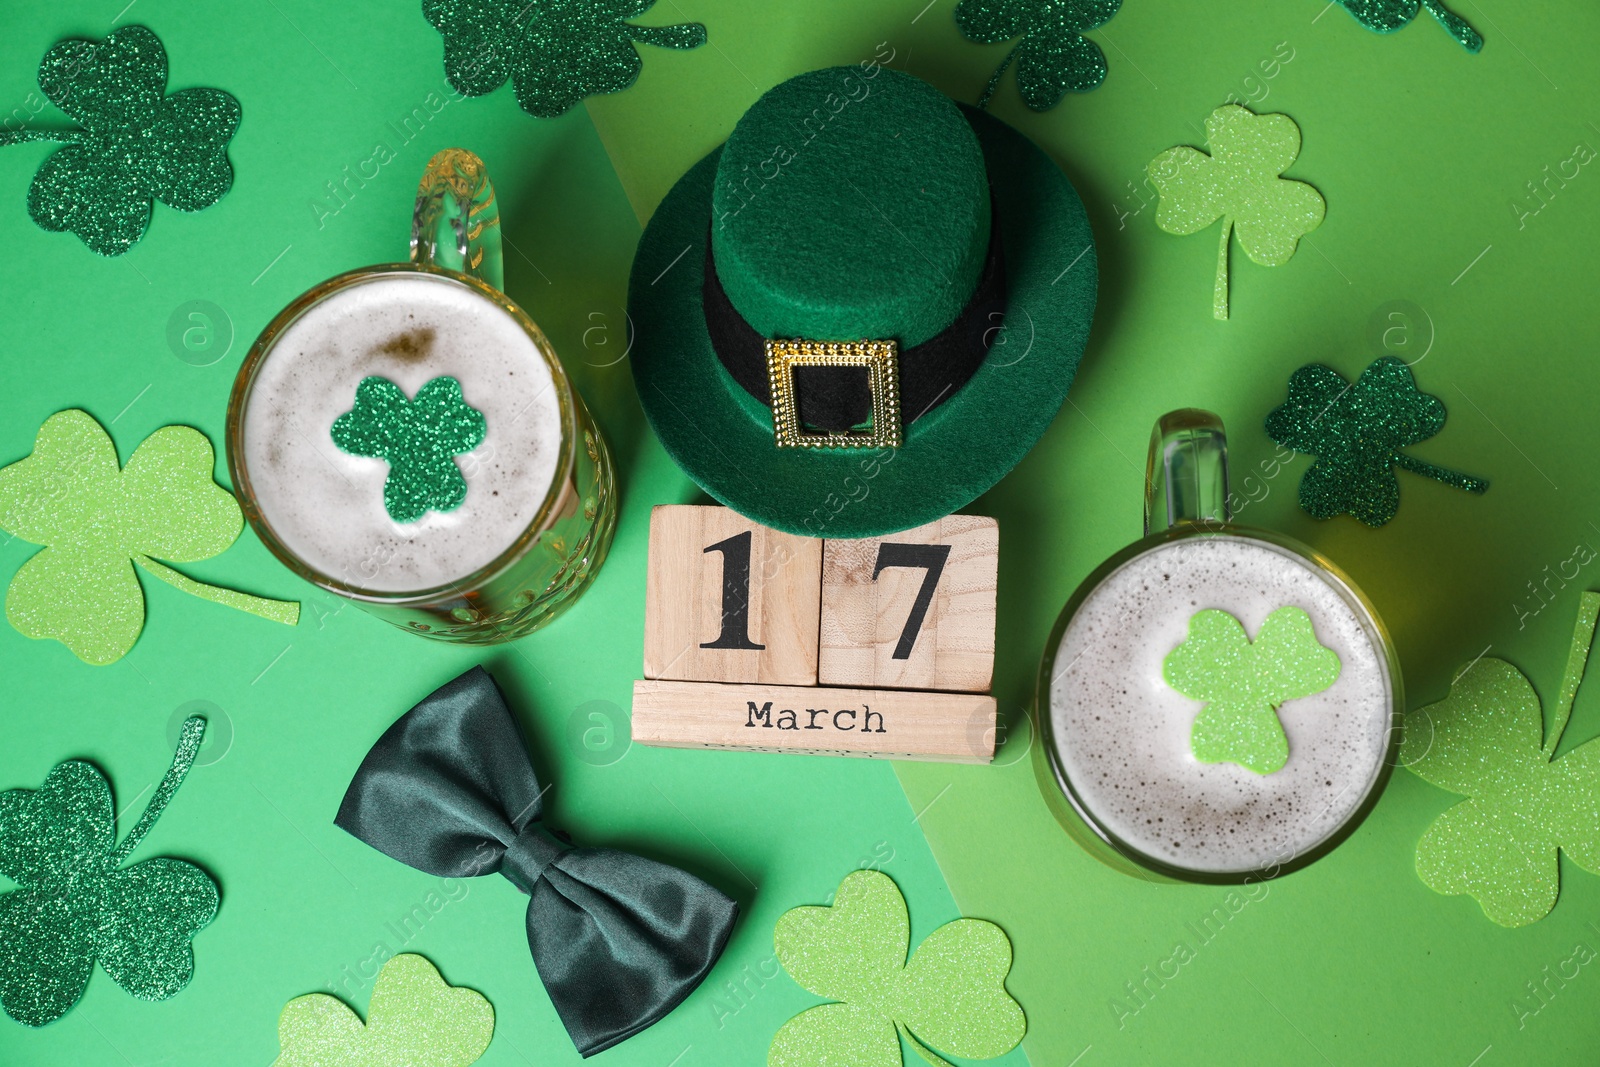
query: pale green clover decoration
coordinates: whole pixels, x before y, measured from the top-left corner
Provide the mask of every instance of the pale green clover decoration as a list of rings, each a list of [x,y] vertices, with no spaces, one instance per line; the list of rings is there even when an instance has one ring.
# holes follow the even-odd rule
[[[46,546],[20,567],[6,593],[6,615],[14,627],[29,638],[59,640],[86,663],[105,664],[119,660],[136,642],[144,623],[144,598],[134,566],[189,594],[289,625],[297,623],[299,604],[265,599],[197,582],[157,561],[190,562],[217,556],[234,542],[242,528],[242,515],[232,495],[212,481],[214,455],[209,441],[194,428],[167,425],[149,436],[120,470],[114,442],[86,412],[74,409],[55,414],[40,427],[31,456],[0,469],[0,526],[23,540]]]
[[[998,925],[964,917],[937,928],[907,960],[910,930],[905,901],[892,879],[878,871],[860,869],[843,879],[831,907],[800,906],[785,913],[775,926],[774,941],[779,961],[803,988],[835,1002],[809,1008],[780,1027],[769,1050],[768,1067],[816,1067],[821,1063],[858,1067],[894,1067],[903,1063],[900,1035],[930,1064],[949,1066],[933,1049],[971,1059],[990,1059],[1004,1054],[1021,1042],[1027,1026],[1023,1012],[1003,987],[1012,959],[1011,944]]]
[[[467,1067],[478,1060],[490,1044],[494,1028],[494,1011],[486,999],[474,990],[449,986],[426,958],[413,954],[400,954],[385,962],[375,981],[365,1026],[352,1010],[333,996],[316,992],[289,1000],[279,1019],[280,1054],[272,1067],[427,1067]]]
[[[330,432],[335,444],[347,454],[384,459],[390,466],[383,494],[387,512],[396,523],[410,523],[422,518],[429,510],[444,512],[460,507],[467,495],[467,483],[454,457],[475,449],[486,437],[486,421],[483,414],[466,403],[458,380],[444,375],[426,382],[409,401],[399,387],[387,379],[372,375],[359,382],[353,409],[335,419]]]
[[[0,873],[20,886],[0,896],[0,1005],[15,1020],[37,1028],[60,1018],[82,998],[96,961],[119,986],[141,1000],[162,1001],[184,988],[193,973],[191,938],[214,918],[218,904],[217,886],[206,873],[186,860],[149,858],[127,867],[121,865],[135,851],[179,787],[199,751],[207,722],[195,715],[184,721],[174,759],[141,817],[119,846],[115,840],[115,809],[109,784],[92,764],[72,759],[54,766],[39,789],[13,789],[0,794]]]
[[[1288,759],[1288,742],[1276,709],[1288,700],[1309,696],[1329,688],[1337,679],[1342,667],[1336,653],[1317,642],[1309,615],[1301,608],[1285,605],[1268,614],[1254,643],[1250,642],[1242,625],[1233,615],[1219,609],[1205,609],[1191,616],[1187,638],[1164,659],[1163,672],[1167,684],[1187,697],[1206,702],[1191,727],[1191,747],[1196,758],[1205,763],[1232,762],[1263,776],[1281,769]]]
[[[976,43],[991,44],[1017,40],[991,76],[976,106],[986,108],[1006,68],[1016,60],[1018,90],[1028,108],[1041,112],[1057,105],[1066,92],[1086,92],[1097,88],[1108,73],[1103,51],[1081,32],[1102,26],[1116,14],[1123,0],[959,0],[953,16],[963,36]]]
[[[1277,267],[1289,262],[1301,237],[1317,228],[1325,216],[1325,201],[1311,185],[1280,176],[1297,159],[1302,141],[1298,126],[1284,114],[1257,115],[1241,105],[1231,104],[1216,109],[1205,122],[1210,155],[1188,146],[1175,147],[1158,155],[1147,167],[1148,176],[1158,191],[1160,200],[1156,220],[1159,229],[1178,235],[1191,235],[1223,219],[1214,290],[1214,317],[1228,319],[1228,261],[1230,238],[1234,231],[1252,262]]]
[[[706,27],[698,23],[644,27],[624,20],[646,14],[656,0],[423,0],[423,13],[444,39],[444,68],[451,85],[468,96],[480,96],[494,91],[511,78],[518,104],[531,115],[544,118],[558,116],[589,95],[623,91],[637,79],[642,66],[635,42],[671,49],[693,49],[707,43]]]
[[[1553,908],[1559,892],[1559,852],[1589,872],[1600,874],[1600,740],[1589,740],[1558,759],[1553,757],[1568,721],[1600,615],[1600,592],[1584,592],[1550,729],[1541,747],[1542,708],[1529,679],[1506,661],[1486,657],[1473,661],[1455,678],[1445,699],[1410,714],[1401,748],[1401,763],[1431,784],[1468,798],[1441,813],[1421,838],[1416,849],[1415,868],[1426,885],[1443,895],[1471,895],[1493,922],[1514,928],[1539,920]]]
[[[144,26],[132,25],[116,28],[103,40],[73,39],[60,42],[44,53],[37,80],[45,96],[79,124],[79,128],[57,129],[27,126],[0,131],[0,145],[39,140],[64,143],[39,167],[28,193],[29,214],[42,229],[75,232],[91,250],[110,257],[124,253],[140,240],[150,220],[154,199],[180,211],[195,212],[211,206],[227,192],[234,178],[226,148],[240,122],[239,102],[225,91],[200,87],[167,94],[167,53],[156,35]]]

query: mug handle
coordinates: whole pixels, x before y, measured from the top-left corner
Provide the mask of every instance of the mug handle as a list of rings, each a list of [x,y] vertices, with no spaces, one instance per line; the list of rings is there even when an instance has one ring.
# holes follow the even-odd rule
[[[1169,412],[1156,421],[1147,460],[1144,527],[1146,535],[1180,525],[1220,525],[1230,523],[1226,436],[1220,416],[1201,409],[1188,408]]]
[[[502,245],[494,190],[481,159],[466,149],[448,147],[432,156],[420,181],[414,210],[410,249],[411,262],[422,268],[440,268],[476,278],[499,291],[503,291]]]

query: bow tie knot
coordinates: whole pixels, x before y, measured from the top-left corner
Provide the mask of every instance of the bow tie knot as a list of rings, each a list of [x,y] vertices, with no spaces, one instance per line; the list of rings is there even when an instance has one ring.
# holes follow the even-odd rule
[[[535,885],[546,868],[564,853],[570,850],[569,846],[557,839],[538,822],[532,822],[506,847],[500,862],[499,872],[526,895],[531,896]]]

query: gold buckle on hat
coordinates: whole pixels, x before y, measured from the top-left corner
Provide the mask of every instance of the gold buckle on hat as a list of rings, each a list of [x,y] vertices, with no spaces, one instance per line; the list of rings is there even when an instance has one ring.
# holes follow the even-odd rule
[[[778,447],[844,448],[870,448],[899,447],[902,442],[901,410],[898,389],[898,347],[896,341],[824,342],[801,340],[767,340],[765,344],[776,442]],[[872,427],[870,431],[806,432],[802,426],[794,392],[794,374],[797,367],[866,367],[872,404]]]

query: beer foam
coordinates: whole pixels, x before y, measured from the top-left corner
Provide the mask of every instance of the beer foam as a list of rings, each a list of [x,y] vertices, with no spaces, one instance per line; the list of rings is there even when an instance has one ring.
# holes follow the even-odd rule
[[[1380,775],[1389,739],[1393,698],[1388,665],[1364,611],[1336,578],[1272,544],[1230,534],[1177,540],[1138,555],[1111,572],[1082,603],[1061,638],[1049,692],[1051,721],[1062,766],[1080,800],[1114,836],[1144,853],[1176,867],[1208,872],[1243,872],[1287,863],[1329,838],[1360,808]],[[1259,776],[1233,763],[1201,764],[1190,750],[1190,727],[1203,704],[1171,689],[1162,678],[1163,659],[1186,638],[1190,619],[1200,609],[1217,608],[1236,616],[1254,641],[1268,613],[1289,604],[1308,612],[1318,641],[1338,653],[1342,668],[1334,685],[1318,694],[1286,701],[1277,712],[1289,740],[1289,761],[1276,773]]]
[[[539,512],[558,469],[561,445],[560,405],[553,376],[536,343],[510,314],[466,285],[441,276],[413,273],[380,275],[354,283],[309,308],[280,335],[256,374],[243,417],[243,453],[251,491],[271,530],[289,550],[323,574],[372,592],[413,592],[449,585],[493,561],[520,536]],[[370,374],[388,378],[411,399],[428,380],[447,375],[459,380],[465,402],[485,415],[486,435],[478,449],[455,458],[468,486],[463,505],[447,512],[430,511],[416,522],[401,524],[390,519],[382,500],[388,462],[341,452],[329,433],[334,420],[352,408],[358,383]]]

